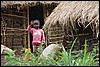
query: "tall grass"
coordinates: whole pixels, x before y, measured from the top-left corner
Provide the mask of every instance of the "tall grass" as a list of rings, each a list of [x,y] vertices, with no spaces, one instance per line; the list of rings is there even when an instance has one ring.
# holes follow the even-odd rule
[[[31,55],[30,60],[26,60],[23,55],[21,58],[17,58],[14,54],[13,56],[12,53],[6,52],[10,55],[9,56],[5,56],[5,59],[9,59],[9,61],[4,65],[7,66],[99,66],[99,61],[95,61],[97,60],[95,59],[93,54],[96,52],[92,53],[94,52],[90,53],[92,52],[88,53],[87,54],[86,48],[86,44],[87,46],[86,41],[85,39],[83,54],[79,54],[81,53],[79,51],[78,55],[76,59],[75,55],[71,55],[72,50],[75,43],[76,43],[77,37],[73,42],[71,47],[70,52],[67,52],[64,47],[63,45],[63,51],[61,52],[59,52],[59,56],[57,56],[55,57],[59,59],[55,60],[53,58],[49,57],[49,59],[45,59],[41,61],[39,61],[37,60],[40,54],[36,57],[31,53],[30,52]],[[14,58],[14,60],[11,59]]]

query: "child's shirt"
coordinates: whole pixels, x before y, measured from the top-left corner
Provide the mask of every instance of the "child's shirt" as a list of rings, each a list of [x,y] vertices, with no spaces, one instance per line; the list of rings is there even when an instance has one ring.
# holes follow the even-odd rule
[[[29,26],[28,26],[27,30],[31,33],[33,37],[32,44],[32,45],[39,44],[40,44],[44,41],[45,41],[44,31],[42,29],[38,29],[32,28]]]

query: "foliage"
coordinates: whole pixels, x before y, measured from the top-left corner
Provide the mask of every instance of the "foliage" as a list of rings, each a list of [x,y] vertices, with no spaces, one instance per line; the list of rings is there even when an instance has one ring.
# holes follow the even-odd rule
[[[58,53],[61,55],[55,57],[59,59],[56,60],[50,57],[48,58],[50,59],[45,59],[41,61],[39,61],[37,60],[40,55],[40,54],[39,52],[38,56],[35,57],[33,54],[33,53],[28,52],[25,54],[30,55],[30,59],[29,60],[25,59],[25,55],[22,55],[21,58],[19,58],[13,53],[17,50],[15,50],[12,52],[7,51],[5,52],[9,55],[4,57],[6,58],[4,59],[10,60],[4,65],[7,66],[99,66],[99,61],[98,61],[94,58],[95,56],[93,55],[97,52],[95,52],[96,50],[95,49],[97,48],[93,48],[93,51],[89,53],[86,52],[86,44],[87,46],[86,41],[85,39],[84,50],[82,51],[78,51],[80,52],[76,55],[72,55],[71,53],[71,49],[72,50],[75,43],[77,39],[77,37],[73,42],[72,46],[69,53],[66,51],[64,47],[63,46],[63,51]]]

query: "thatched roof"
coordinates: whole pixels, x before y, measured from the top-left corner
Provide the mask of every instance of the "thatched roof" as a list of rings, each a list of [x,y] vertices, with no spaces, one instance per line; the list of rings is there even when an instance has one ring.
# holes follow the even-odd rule
[[[51,27],[51,25],[53,25],[57,24],[58,21],[61,26],[62,24],[62,27],[67,29],[67,31],[73,31],[73,29],[76,29],[76,23],[80,24],[78,23],[81,23],[85,29],[86,28],[90,25],[92,30],[93,30],[93,33],[95,28],[97,32],[96,33],[98,32],[99,34],[98,30],[99,32],[99,1],[62,1],[54,10],[50,15],[49,18],[48,16],[43,27],[45,31]]]
[[[59,3],[61,2],[57,1],[1,1],[1,9],[3,7],[7,7],[9,5],[10,6],[15,4],[19,4],[20,7],[29,6],[37,5],[35,4],[38,2],[45,5],[46,4]]]

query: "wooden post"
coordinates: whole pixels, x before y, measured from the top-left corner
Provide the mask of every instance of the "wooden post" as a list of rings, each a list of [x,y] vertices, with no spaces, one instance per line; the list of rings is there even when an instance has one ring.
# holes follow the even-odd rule
[[[30,33],[28,31],[28,48],[29,49],[25,50],[25,59],[28,60],[29,60],[31,55],[27,55],[26,52],[31,52],[30,45]],[[29,24],[29,7],[27,5],[27,14],[28,26]]]
[[[23,41],[24,46],[26,49],[26,31],[23,32],[25,33],[23,37],[24,38]],[[25,23],[26,23],[24,18],[24,29],[26,29],[26,27]]]
[[[48,44],[48,30],[46,33],[46,39],[45,37],[46,42],[45,40],[46,44],[45,42],[47,48]]]
[[[4,24],[4,45],[8,45],[6,43],[6,35],[5,37],[6,33],[6,21]]]
[[[43,10],[44,18],[46,18],[46,8],[44,4],[43,6]]]
[[[14,45],[13,44],[14,40],[14,36],[13,34],[12,36],[12,41],[11,48],[14,49],[13,47]],[[12,22],[12,26],[14,29],[14,22],[16,21]],[[14,31],[12,31],[13,33],[14,34]],[[12,19],[13,21],[13,18]]]
[[[4,35],[3,33],[4,37],[4,45],[6,45],[5,39],[6,41],[5,32],[6,30],[4,28]]]
[[[28,26],[29,24],[29,7],[27,5],[27,14]],[[28,48],[30,48],[30,33],[28,31]]]

